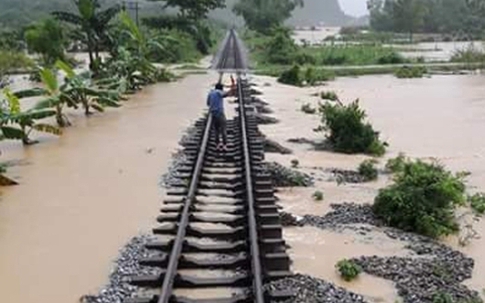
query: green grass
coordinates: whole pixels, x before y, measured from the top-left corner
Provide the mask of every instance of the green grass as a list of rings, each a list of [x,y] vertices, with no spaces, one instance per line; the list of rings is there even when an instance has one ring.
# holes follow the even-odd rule
[[[398,78],[402,78],[400,79],[407,78],[421,78],[426,74],[428,73],[427,68],[423,66],[404,66],[396,70],[395,75]]]
[[[478,214],[483,215],[485,212],[485,193],[477,193],[473,195],[468,197],[468,199],[467,199],[470,204],[470,207]]]
[[[398,54],[397,51],[392,48],[383,46],[378,44],[374,45],[368,44],[361,44],[357,45],[353,44],[338,44],[331,46],[307,47],[301,49],[301,53],[305,56],[309,56],[315,58],[315,65],[362,65],[385,64],[395,64],[411,62]]]

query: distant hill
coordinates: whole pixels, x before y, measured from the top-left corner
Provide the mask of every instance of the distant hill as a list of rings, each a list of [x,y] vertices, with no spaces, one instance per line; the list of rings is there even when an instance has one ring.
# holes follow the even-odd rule
[[[11,27],[28,24],[40,18],[48,16],[49,12],[56,10],[68,10],[73,8],[73,4],[72,0],[0,0],[0,27]],[[289,24],[300,26],[308,26],[315,25],[321,22],[327,25],[335,26],[353,24],[359,20],[345,14],[341,9],[338,0],[305,0],[305,7],[296,10],[293,17],[289,20]],[[239,0],[227,0],[227,8],[222,10],[213,11],[209,16],[221,20],[231,24],[235,22],[242,25],[242,20],[235,17],[232,11],[232,6]],[[141,0],[142,15],[149,14],[154,15],[161,11],[159,3],[151,3],[144,0]],[[121,0],[101,0],[105,5],[123,2]]]

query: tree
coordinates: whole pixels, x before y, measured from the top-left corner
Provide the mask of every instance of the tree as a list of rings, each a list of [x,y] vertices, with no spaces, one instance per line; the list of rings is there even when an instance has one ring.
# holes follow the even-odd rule
[[[66,44],[66,40],[62,29],[58,21],[49,18],[39,22],[30,27],[25,33],[25,39],[30,50],[41,55],[42,59],[43,65],[51,66],[58,60],[64,60],[65,56],[64,52]]]
[[[268,33],[272,28],[280,26],[290,17],[294,9],[299,6],[303,6],[303,0],[240,0],[236,4],[233,9],[236,15],[243,17],[248,27],[253,30],[263,33]]]
[[[90,66],[91,70],[96,70],[93,64],[95,59],[99,59],[99,52],[100,48],[106,41],[106,36],[107,30],[111,21],[117,14],[120,10],[120,6],[116,5],[101,11],[99,11],[101,7],[98,0],[74,0],[77,10],[77,14],[66,12],[53,12],[53,15],[60,20],[70,23],[78,27],[78,28],[82,34],[82,40],[87,45],[90,61]]]
[[[219,8],[224,8],[226,0],[166,0],[165,7],[173,7],[179,9],[179,13],[183,18],[187,18],[192,20],[196,20],[205,19],[210,11]],[[151,0],[154,1],[161,1],[159,0]]]
[[[409,33],[410,42],[414,41],[413,40],[413,35],[424,23],[424,18],[426,14],[426,6],[423,0],[396,0],[393,6],[392,12],[395,27],[398,31],[405,32]]]

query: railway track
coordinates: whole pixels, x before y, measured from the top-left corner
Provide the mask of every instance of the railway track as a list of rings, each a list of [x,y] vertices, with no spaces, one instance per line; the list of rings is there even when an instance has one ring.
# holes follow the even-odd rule
[[[230,31],[220,51],[216,68],[220,71],[234,70],[238,72],[237,83],[237,94],[238,104],[236,117],[227,123],[228,151],[223,153],[217,150],[215,136],[211,128],[212,118],[210,114],[196,123],[195,139],[185,143],[184,149],[187,161],[178,171],[178,176],[185,182],[169,190],[157,221],[161,224],[153,229],[154,234],[161,236],[162,240],[146,245],[155,254],[140,261],[142,265],[161,268],[161,273],[156,275],[132,277],[132,284],[143,287],[148,295],[142,295],[129,301],[139,303],[241,303],[246,302],[265,303],[288,298],[289,294],[267,292],[263,285],[268,281],[288,276],[290,262],[282,235],[282,228],[275,200],[273,185],[269,174],[265,172],[263,164],[264,158],[263,144],[259,134],[253,108],[251,104],[250,85],[239,73],[247,69],[241,43],[234,31]]]

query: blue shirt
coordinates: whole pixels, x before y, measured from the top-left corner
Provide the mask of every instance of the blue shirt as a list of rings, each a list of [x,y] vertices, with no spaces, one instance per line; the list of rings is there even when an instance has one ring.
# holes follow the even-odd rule
[[[225,97],[225,93],[223,91],[213,89],[209,94],[207,100],[207,105],[209,106],[211,114],[216,115],[224,114],[223,98]]]

